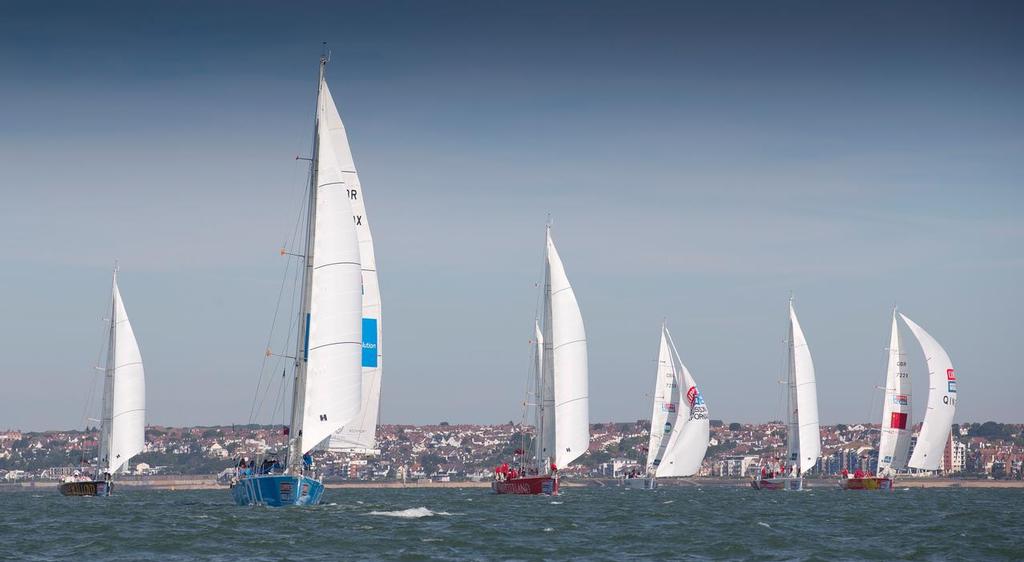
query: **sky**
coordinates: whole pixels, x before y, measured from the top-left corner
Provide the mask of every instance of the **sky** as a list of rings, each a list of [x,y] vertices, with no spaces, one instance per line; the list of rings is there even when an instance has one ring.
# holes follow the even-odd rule
[[[0,25],[0,428],[35,430],[81,427],[96,415],[97,365],[113,263],[119,260],[122,295],[141,347],[147,374],[148,423],[164,426],[249,422],[285,263],[279,253],[298,217],[310,147],[317,64],[324,40],[332,52],[326,74],[350,135],[374,238],[383,302],[383,423],[498,423],[521,419],[547,216],[582,310],[589,346],[591,420],[624,421],[650,417],[660,323],[665,320],[715,419],[755,423],[783,417],[782,377],[787,300],[792,293],[815,362],[822,423],[878,421],[892,306],[896,306],[943,343],[959,373],[957,421],[1023,422],[1024,376],[1017,353],[1024,338],[1024,34],[1020,33],[1024,8],[1013,2],[706,3],[588,2],[75,3],[25,2],[3,6]],[[922,353],[904,330],[915,387],[914,411],[923,413],[927,386]]]

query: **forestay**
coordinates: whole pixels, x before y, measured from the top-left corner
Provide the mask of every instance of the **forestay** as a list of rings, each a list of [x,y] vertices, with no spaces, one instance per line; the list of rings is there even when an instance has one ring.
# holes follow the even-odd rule
[[[924,353],[929,373],[929,384],[928,405],[918,437],[908,465],[912,468],[924,470],[938,470],[941,466],[944,449],[949,438],[957,399],[957,377],[950,359],[946,352],[934,338],[901,312],[900,316],[917,339]]]

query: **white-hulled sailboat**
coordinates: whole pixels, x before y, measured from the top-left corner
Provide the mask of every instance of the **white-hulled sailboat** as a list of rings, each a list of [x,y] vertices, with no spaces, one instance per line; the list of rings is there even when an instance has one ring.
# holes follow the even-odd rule
[[[557,494],[559,486],[558,469],[566,467],[589,449],[588,366],[586,336],[580,309],[551,236],[551,229],[549,225],[546,230],[546,252],[543,297],[543,320],[536,325],[534,402],[536,437],[533,444],[532,464],[524,458],[516,467],[499,471],[491,489],[497,494]]]
[[[662,324],[646,470],[643,476],[623,479],[624,487],[631,488],[655,489],[657,477],[680,477],[691,476],[699,471],[709,443],[710,430],[708,409],[693,377],[680,358],[667,326]]]
[[[123,303],[117,281],[117,268],[115,267],[112,284],[111,311],[104,382],[98,464],[93,475],[73,475],[60,484],[59,491],[66,496],[110,496],[113,488],[113,475],[126,468],[130,458],[144,450],[145,430],[145,379],[141,354]]]
[[[808,345],[796,315],[791,298],[789,304],[790,323],[788,332],[787,423],[788,470],[780,470],[778,475],[758,475],[751,483],[753,488],[761,490],[803,490],[803,474],[815,466],[820,455],[820,435],[815,373],[812,359]]]
[[[878,475],[859,478],[842,478],[839,485],[844,489],[892,489],[896,472],[909,468],[928,470],[939,470],[955,410],[957,395],[957,378],[950,360],[945,351],[933,337],[904,315],[894,310],[893,314],[879,448]],[[897,315],[901,318],[914,335],[924,352],[929,372],[929,389],[928,406],[914,452],[910,455],[912,430],[911,389],[911,378],[898,328]]]
[[[346,179],[351,180],[351,170],[336,143],[338,139],[331,128],[340,122],[325,80],[326,56],[322,56],[319,65],[316,114],[307,209],[305,250],[301,257],[304,265],[295,362],[287,455],[283,464],[277,459],[267,459],[249,466],[240,466],[231,487],[233,498],[238,505],[311,505],[319,503],[324,489],[320,475],[313,465],[310,453],[360,414],[363,401],[363,289],[359,242],[351,203],[352,193]]]

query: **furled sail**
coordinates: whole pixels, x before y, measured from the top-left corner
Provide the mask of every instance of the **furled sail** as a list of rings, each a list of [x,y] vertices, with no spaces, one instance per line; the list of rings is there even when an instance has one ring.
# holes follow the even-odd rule
[[[680,359],[667,327],[663,327],[663,340],[670,348],[670,357],[677,382],[677,395],[681,397],[682,404],[677,408],[679,412],[676,422],[655,473],[656,477],[667,477],[690,476],[698,472],[705,456],[710,437],[710,425],[708,409],[692,375]]]
[[[900,470],[906,467],[911,437],[911,382],[909,370],[901,343],[895,310],[892,319],[891,337],[888,352],[888,361],[879,450],[878,470],[880,474],[887,469]]]
[[[928,403],[922,426],[908,464],[912,468],[927,470],[938,470],[941,466],[945,446],[949,437],[957,399],[957,378],[948,354],[932,336],[902,313],[900,316],[917,339],[924,353],[929,373],[929,386]]]
[[[372,236],[366,213],[364,195],[355,165],[345,127],[325,81],[322,90],[323,103],[322,127],[329,139],[351,208],[353,224],[357,235],[362,276],[362,380],[361,407],[358,415],[331,435],[328,444],[329,450],[366,453],[375,451],[375,439],[381,395],[382,365],[382,344],[381,303]]]
[[[663,325],[661,331],[653,405],[646,471],[648,475],[653,475],[661,463],[672,434],[676,427],[681,402],[680,397],[680,383],[676,364],[673,358],[668,340],[667,328]]]
[[[802,473],[815,466],[820,455],[820,435],[815,373],[812,359],[806,339],[800,325],[791,301],[790,304],[789,380],[791,395],[788,443],[791,463],[797,465]]]
[[[547,231],[547,290],[544,299],[550,302],[550,322],[544,326],[544,339],[551,342],[552,360],[553,391],[555,414],[555,463],[560,468],[566,466],[589,449],[588,367],[586,337],[580,309],[551,236],[550,226]]]
[[[318,132],[317,173],[313,253],[307,322],[308,330],[304,353],[307,359],[303,392],[299,403],[301,423],[299,449],[303,453],[311,450],[358,415],[362,404],[362,358],[363,354],[362,281],[359,242],[352,216],[350,198],[334,138],[326,128],[329,121],[325,116],[329,99],[325,83],[321,82],[318,112]]]
[[[104,415],[102,433],[105,441],[101,446],[101,457],[100,462],[103,472],[115,473],[127,464],[131,457],[143,451],[145,435],[145,387],[144,370],[140,351],[120,294],[115,271],[112,301],[112,327],[110,337],[104,399]]]

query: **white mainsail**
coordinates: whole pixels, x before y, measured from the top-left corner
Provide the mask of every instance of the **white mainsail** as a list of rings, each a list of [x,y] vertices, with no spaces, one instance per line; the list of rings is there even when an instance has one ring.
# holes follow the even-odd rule
[[[891,335],[888,351],[888,362],[879,448],[878,472],[905,469],[911,438],[911,382],[909,370],[902,347],[895,310],[893,311]]]
[[[542,329],[546,356],[548,341],[551,349],[550,371],[545,357],[544,364],[544,376],[550,376],[552,382],[554,409],[554,463],[562,469],[589,449],[588,367],[586,338],[582,317],[574,292],[568,280],[548,227],[546,241],[547,247],[545,297],[545,324]]]
[[[917,339],[924,353],[929,373],[929,385],[928,404],[923,423],[908,465],[912,468],[924,470],[938,470],[941,466],[943,452],[950,434],[957,398],[957,378],[948,354],[932,336],[902,313],[900,316]]]
[[[303,356],[306,360],[305,368],[296,379],[298,385],[293,419],[300,422],[297,449],[304,455],[358,415],[362,404],[362,281],[359,242],[352,216],[352,208],[342,166],[338,159],[333,137],[326,128],[329,121],[325,116],[329,99],[323,79],[318,100],[318,130],[314,200],[312,266],[309,276],[308,310],[306,318],[307,334]],[[298,459],[289,461],[294,466]]]
[[[677,418],[655,473],[656,477],[668,477],[691,476],[700,469],[709,444],[710,434],[710,425],[708,409],[694,379],[680,358],[667,327],[663,327],[663,343],[667,342],[670,349],[670,356],[676,380],[676,397],[682,399],[682,405],[676,408]],[[678,413],[682,408],[686,409],[686,418]]]
[[[648,475],[653,475],[661,463],[671,435],[676,427],[681,402],[680,397],[680,383],[676,364],[673,358],[667,337],[667,329],[663,324],[660,340],[653,405],[646,471]]]
[[[381,303],[373,243],[365,207],[364,195],[355,165],[344,124],[326,82],[322,86],[323,103],[322,127],[330,141],[352,212],[352,219],[357,235],[362,276],[362,383],[361,406],[359,414],[337,431],[332,434],[328,442],[328,448],[333,451],[368,453],[374,452],[376,444],[375,438],[381,395],[382,363],[382,344]]]
[[[789,309],[790,316],[789,345],[789,371],[790,403],[788,439],[789,459],[802,473],[815,466],[820,455],[820,435],[814,366],[808,345],[798,320],[791,299]]]
[[[131,457],[143,451],[145,434],[145,385],[144,370],[140,351],[120,294],[115,270],[112,293],[112,312],[103,402],[103,418],[101,422],[100,472],[115,473],[127,464]]]

